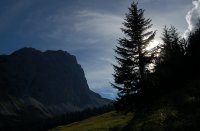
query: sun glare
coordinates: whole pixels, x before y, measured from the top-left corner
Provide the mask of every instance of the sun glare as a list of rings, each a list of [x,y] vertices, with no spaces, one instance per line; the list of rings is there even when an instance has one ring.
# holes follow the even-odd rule
[[[159,45],[160,44],[158,40],[153,40],[153,41],[149,43],[149,44],[146,48],[146,50],[150,50],[155,47]]]

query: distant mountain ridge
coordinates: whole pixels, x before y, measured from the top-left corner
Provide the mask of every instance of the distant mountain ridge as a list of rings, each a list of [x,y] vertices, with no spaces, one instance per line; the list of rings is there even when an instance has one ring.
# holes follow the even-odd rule
[[[9,116],[24,115],[24,110],[28,113],[31,109],[31,112],[39,115],[35,115],[42,118],[65,114],[64,113],[68,112],[79,111],[91,107],[99,107],[108,104],[109,100],[103,98],[98,94],[90,90],[87,83],[82,67],[78,64],[75,56],[69,54],[68,52],[59,50],[57,51],[48,51],[42,52],[33,48],[23,48],[16,51],[10,55],[0,55],[0,116]],[[28,117],[27,113],[26,117]]]

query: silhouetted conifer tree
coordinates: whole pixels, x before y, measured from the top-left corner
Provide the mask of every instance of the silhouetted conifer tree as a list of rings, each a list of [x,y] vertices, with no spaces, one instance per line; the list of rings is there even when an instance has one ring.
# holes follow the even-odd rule
[[[165,27],[162,36],[163,43],[161,46],[161,51],[158,58],[156,63],[155,74],[157,77],[159,82],[159,86],[162,88],[166,87],[168,89],[171,87],[173,87],[178,84],[185,79],[185,72],[184,59],[186,51],[186,43],[187,43],[185,39],[181,39],[178,34],[176,28],[172,26],[173,27],[169,28]]]
[[[186,53],[187,64],[188,74],[188,78],[191,79],[199,79],[200,77],[200,18],[196,26],[196,31],[195,29],[193,33],[192,31],[188,38],[188,47]]]
[[[145,49],[149,43],[153,40],[155,35],[155,31],[148,31],[148,29],[152,27],[151,20],[144,17],[144,10],[138,8],[138,3],[132,2],[130,9],[129,7],[129,12],[126,16],[125,22],[123,23],[124,27],[125,28],[121,28],[122,31],[125,35],[125,37],[120,39],[119,40],[115,50],[116,55],[115,58],[117,62],[117,65],[113,65],[114,69],[114,75],[113,73],[114,80],[114,84],[111,85],[115,88],[118,89],[118,97],[116,103],[116,105],[117,109],[122,110],[128,110],[132,108],[131,106],[134,104],[134,100],[136,100],[139,93],[143,87],[142,84],[145,79],[147,73],[149,72],[147,66],[151,61],[152,60],[152,56],[148,54],[148,53]]]

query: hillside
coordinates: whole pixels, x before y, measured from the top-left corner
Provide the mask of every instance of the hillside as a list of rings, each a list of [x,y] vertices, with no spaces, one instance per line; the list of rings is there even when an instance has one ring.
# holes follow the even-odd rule
[[[187,85],[182,88],[177,89],[164,95],[153,103],[146,106],[133,114],[129,114],[125,116],[114,112],[107,113],[100,116],[95,117],[87,119],[83,121],[63,126],[57,127],[51,131],[73,131],[78,130],[83,131],[92,130],[90,131],[97,130],[101,130],[103,131],[110,130],[117,131],[115,130],[134,131],[164,131],[172,130],[185,131],[189,131],[187,130],[195,131],[200,129],[199,120],[200,122],[200,80],[190,81]]]
[[[105,114],[94,117],[84,120],[80,122],[76,122],[68,125],[60,126],[56,128],[49,130],[52,131],[75,131],[82,130],[80,131],[96,130],[100,131],[101,130],[113,130],[122,129],[125,124],[132,119],[132,115],[131,114],[125,115],[119,114],[114,111],[111,112]]]

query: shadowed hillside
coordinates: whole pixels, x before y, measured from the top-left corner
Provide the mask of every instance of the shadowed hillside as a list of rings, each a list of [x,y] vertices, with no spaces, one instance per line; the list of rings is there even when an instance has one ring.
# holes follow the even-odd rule
[[[199,113],[200,107],[200,81],[191,81],[181,89],[176,89],[176,90],[165,95],[161,97],[153,103],[149,104],[150,105],[145,105],[137,111],[132,114],[123,115],[119,113],[112,112],[104,114],[100,116],[93,117],[80,122],[72,123],[74,124],[64,125],[51,130],[53,131],[73,131],[77,130],[86,131],[91,130],[108,131],[112,130],[115,131],[119,130],[120,131],[167,131],[171,130],[174,131],[187,131],[189,130],[196,131],[200,129],[199,123],[200,119],[200,111]]]
[[[0,129],[6,127],[13,127],[21,125],[25,125],[29,123],[57,116],[63,115],[70,112],[81,111],[87,108],[97,108],[108,104],[110,101],[101,97],[100,95],[90,90],[87,83],[84,72],[82,68],[77,62],[76,57],[64,51],[50,51],[42,52],[38,50],[31,48],[23,48],[16,51],[10,55],[0,55],[0,117],[1,115],[0,124]]]

